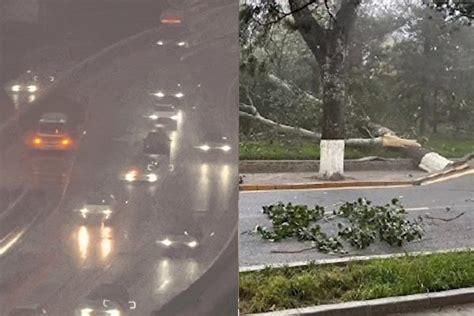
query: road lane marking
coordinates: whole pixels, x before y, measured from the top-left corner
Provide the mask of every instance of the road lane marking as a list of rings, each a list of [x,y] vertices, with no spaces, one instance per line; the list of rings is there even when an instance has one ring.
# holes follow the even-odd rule
[[[412,208],[407,208],[404,210],[409,211],[417,211],[430,210],[430,207],[414,207]]]
[[[10,203],[8,207],[3,211],[0,214],[0,220],[9,214],[18,204],[25,196],[28,192],[28,190],[27,189],[23,189],[22,193],[20,193],[14,201]]]

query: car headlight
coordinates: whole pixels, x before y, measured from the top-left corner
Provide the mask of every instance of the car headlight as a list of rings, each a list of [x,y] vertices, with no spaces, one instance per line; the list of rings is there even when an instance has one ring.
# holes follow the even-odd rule
[[[31,85],[27,87],[29,93],[30,92],[36,92],[37,90],[37,86],[35,85]]]
[[[86,218],[88,213],[89,213],[89,210],[87,208],[83,208],[79,210],[81,211],[80,212],[83,217]]]
[[[156,115],[150,115],[149,118],[153,120],[157,120],[158,118],[158,116]]]
[[[190,248],[195,248],[198,244],[196,241],[192,241],[187,244]]]
[[[89,308],[83,308],[85,309],[81,309],[80,314],[82,316],[90,316],[91,314],[94,310]]]
[[[180,42],[179,43],[178,41],[177,46],[183,47],[184,46],[186,46],[186,42],[182,41]]]
[[[230,146],[226,145],[225,145],[220,148],[224,151],[228,151],[232,148]]]
[[[210,148],[211,147],[207,145],[203,145],[199,147],[201,150],[208,151]]]
[[[158,178],[156,174],[148,174],[148,181],[151,182],[156,182]]]
[[[125,180],[131,182],[135,180],[137,175],[137,172],[133,170],[133,171],[128,172],[125,176]]]
[[[171,117],[172,120],[177,120],[178,119],[178,115],[174,115],[172,116]]]
[[[120,316],[121,314],[122,313],[118,310],[114,309],[115,310],[108,310],[107,313],[108,314],[112,316]]]
[[[174,95],[178,98],[181,98],[185,95],[181,92],[178,93]]]
[[[19,85],[13,85],[11,88],[12,91],[15,92],[19,92],[21,90],[21,86]]]
[[[161,46],[165,44],[164,43],[163,41],[159,41],[158,40],[157,45]]]
[[[164,97],[164,93],[162,92],[158,92],[154,94],[156,96],[161,98]]]
[[[172,242],[167,238],[162,241],[160,242],[167,247],[171,246]]]

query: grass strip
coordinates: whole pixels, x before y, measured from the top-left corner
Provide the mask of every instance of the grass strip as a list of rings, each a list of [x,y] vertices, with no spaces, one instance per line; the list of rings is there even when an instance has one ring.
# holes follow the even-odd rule
[[[257,141],[242,141],[240,144],[240,160],[318,160],[320,156],[319,144],[311,140],[302,140],[296,141],[286,140],[272,141],[261,140]],[[441,138],[432,138],[425,146],[447,158],[459,158],[474,151],[474,142],[466,140],[459,140],[439,137]],[[345,149],[345,159],[357,159],[369,156],[377,156],[387,158],[403,158],[402,154],[393,150],[381,148],[354,148],[350,147]]]
[[[311,264],[307,266],[297,267],[267,268],[259,271],[245,272],[240,273],[239,305],[241,313],[257,313],[319,305],[390,297],[450,290],[474,286],[474,252],[468,251],[415,256],[409,255],[397,258],[383,259],[378,259],[340,264],[322,265]]]

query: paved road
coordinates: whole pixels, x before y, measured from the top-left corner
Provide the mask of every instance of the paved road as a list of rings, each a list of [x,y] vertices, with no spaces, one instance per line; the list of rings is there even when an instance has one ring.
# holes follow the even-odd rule
[[[388,316],[469,316],[474,315],[474,303],[472,304],[460,305],[454,306],[450,306],[422,311],[412,312],[414,313],[393,314]]]
[[[148,315],[182,292],[208,270],[226,246],[237,223],[237,212],[232,206],[237,204],[237,109],[227,97],[227,91],[215,91],[213,87],[192,77],[189,70],[162,58],[148,46],[134,48],[134,52],[109,64],[66,91],[58,91],[35,106],[66,111],[74,118],[83,114],[78,107],[84,106],[87,111],[86,134],[75,153],[67,155],[44,155],[32,154],[24,149],[21,138],[17,138],[13,145],[3,148],[1,158],[2,189],[10,194],[0,215],[0,315],[15,307],[40,304],[52,315],[66,315],[71,313],[91,290],[106,283],[125,288],[136,303],[135,315]],[[158,172],[158,182],[148,185],[128,185],[118,180],[118,176],[134,163],[134,157],[141,154],[143,138],[150,129],[143,115],[154,101],[152,94],[164,84],[172,84],[175,79],[182,80],[185,100],[177,130],[171,133],[171,157],[172,171],[166,166]],[[119,202],[115,221],[108,225],[90,225],[73,216],[71,210],[91,193],[114,194]],[[182,250],[169,257],[159,242],[171,234],[187,231],[201,240],[197,251]],[[227,136],[231,149],[228,153],[203,152],[196,148],[210,136]],[[203,93],[188,95],[200,83]],[[77,95],[85,96],[86,104],[76,100]],[[32,120],[25,120],[25,127],[31,126]],[[34,177],[33,170],[39,170],[41,175]]]
[[[352,189],[280,191],[254,192],[241,192],[239,204],[240,214],[240,244],[239,261],[241,267],[254,265],[274,263],[282,263],[329,258],[334,256],[321,254],[313,250],[289,254],[271,253],[272,250],[294,251],[309,247],[296,241],[287,241],[276,243],[262,241],[259,236],[246,232],[254,230],[256,225],[270,225],[269,221],[261,213],[261,206],[280,202],[291,202],[295,204],[322,205],[331,210],[335,205],[347,201],[354,201],[360,197],[365,197],[377,204],[385,204],[395,197],[399,197],[403,205],[409,212],[409,216],[413,218],[426,215],[448,219],[465,212],[460,218],[449,222],[425,219],[425,236],[423,241],[410,244],[401,249],[388,247],[380,244],[375,244],[368,249],[361,251],[350,251],[350,255],[360,255],[383,254],[407,251],[417,251],[467,247],[474,247],[474,176],[473,174],[443,182],[415,187]],[[321,225],[328,233],[336,233],[336,223],[325,223]]]

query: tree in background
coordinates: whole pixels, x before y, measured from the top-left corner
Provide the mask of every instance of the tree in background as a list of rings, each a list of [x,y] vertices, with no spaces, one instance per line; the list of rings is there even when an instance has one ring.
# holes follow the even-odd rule
[[[345,146],[374,146],[395,147],[403,150],[427,171],[439,170],[449,165],[450,161],[421,147],[416,141],[398,138],[393,131],[375,122],[386,122],[404,132],[406,137],[427,133],[427,125],[434,131],[445,118],[449,106],[455,104],[450,89],[441,89],[446,82],[452,82],[454,66],[444,67],[458,61],[460,54],[453,51],[452,36],[446,23],[418,1],[407,0],[403,3],[395,2],[385,7],[375,1],[351,2],[338,1],[337,5],[330,1],[273,1],[243,6],[241,13],[241,70],[243,74],[241,78],[241,94],[241,115],[285,133],[295,133],[316,139],[341,141],[347,132],[352,136],[369,135],[370,139],[346,139]],[[343,156],[331,152],[326,161],[335,161],[336,165],[326,165],[323,146],[321,175],[328,177],[338,177]],[[306,121],[303,129],[301,117],[308,116],[299,107],[308,109],[320,123]],[[286,60],[294,60],[291,66],[281,68],[281,57]],[[344,4],[351,7],[350,11],[341,11]],[[416,78],[414,69],[419,70],[422,77]],[[423,157],[428,154],[432,158],[422,163]],[[430,27],[435,25],[439,29],[430,33]],[[343,23],[337,20],[349,16],[348,20]],[[303,99],[310,104],[306,106],[297,99]],[[450,53],[453,57],[445,57],[441,52]],[[298,70],[292,73],[287,67],[293,67]],[[257,92],[264,87],[265,93]],[[286,97],[276,97],[286,93]],[[459,111],[452,110],[451,115]],[[256,68],[258,77],[253,72]]]

